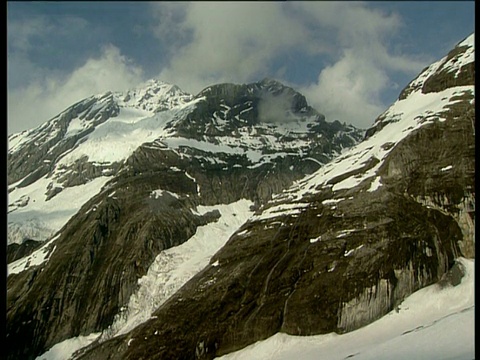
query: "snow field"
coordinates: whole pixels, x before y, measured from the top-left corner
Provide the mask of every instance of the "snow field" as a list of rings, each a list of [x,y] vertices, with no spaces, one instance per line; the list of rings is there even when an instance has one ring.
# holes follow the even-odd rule
[[[187,113],[191,111],[202,98],[199,98],[184,104],[183,103],[168,110],[156,113],[134,108],[128,108],[122,107],[118,116],[109,119],[95,128],[93,132],[88,135],[88,140],[80,144],[71,152],[62,158],[58,163],[67,165],[84,156],[88,156],[89,161],[108,162],[112,162],[124,160],[129,156],[142,144],[166,137],[172,136],[171,130],[165,128],[174,119],[181,118]]]
[[[208,265],[211,258],[227,241],[235,232],[253,213],[249,208],[254,204],[248,200],[243,199],[233,203],[210,206],[198,206],[194,213],[201,215],[213,210],[217,210],[222,214],[218,221],[198,227],[195,235],[182,245],[163,251],[158,255],[145,276],[139,279],[139,289],[131,297],[127,306],[123,307],[111,326],[103,334],[97,333],[82,337],[71,338],[55,345],[45,353],[40,356],[35,360],[68,360],[74,352],[82,347],[86,346],[100,337],[104,340],[126,333],[138,325],[150,319],[152,313],[192,277]],[[221,267],[221,263],[215,262],[212,266]]]
[[[119,116],[112,118],[96,127],[94,131],[88,135],[88,141],[83,142],[77,146],[74,150],[64,156],[58,161],[58,165],[63,165],[67,166],[83,156],[88,156],[89,161],[108,162],[115,162],[123,160],[133,153],[142,143],[153,141],[158,138],[164,136],[168,133],[165,129],[166,123],[171,120],[172,116],[170,112],[163,112],[155,115],[146,113],[145,115],[138,110],[134,110],[142,116],[136,119],[132,117],[132,109],[126,110],[121,108]],[[72,121],[74,125],[77,123]]]
[[[85,203],[91,198],[98,193],[111,177],[103,176],[94,179],[82,185],[65,188],[59,193],[47,202],[45,193],[48,185],[52,180],[45,176],[28,186],[23,188],[17,188],[8,194],[8,200],[10,205],[21,199],[28,199],[28,204],[24,207],[20,207],[9,213],[7,217],[8,227],[8,244],[15,243],[22,243],[25,237],[30,237],[36,240],[43,241],[62,228],[68,221],[81,207]]]
[[[128,304],[116,318],[110,329],[106,333],[107,338],[126,333],[141,323],[149,319],[154,311],[192,277],[208,265],[211,258],[227,241],[234,233],[253,213],[250,209],[252,202],[244,199],[226,205],[198,206],[195,213],[200,215],[216,209],[222,214],[218,221],[198,227],[196,233],[186,242],[180,245],[161,252],[150,267],[146,275],[138,280],[140,286],[137,292],[132,295]],[[222,264],[213,264],[218,267]]]
[[[236,352],[217,358],[223,360],[289,360],[293,359],[312,360],[324,359],[333,360],[353,359],[358,360],[375,360],[379,359],[400,360],[410,359],[423,360],[441,359],[460,360],[470,360],[475,358],[474,343],[474,306],[474,260],[459,258],[458,260],[467,272],[459,285],[442,287],[437,284],[426,287],[412,294],[403,301],[398,308],[373,323],[354,331],[340,335],[334,333],[302,337],[278,333],[267,339],[256,343]]]
[[[66,360],[70,359],[72,354],[76,351],[86,346],[95,340],[100,336],[100,333],[93,333],[85,336],[81,336],[69,339],[55,345],[42,355],[38,356],[35,360]]]

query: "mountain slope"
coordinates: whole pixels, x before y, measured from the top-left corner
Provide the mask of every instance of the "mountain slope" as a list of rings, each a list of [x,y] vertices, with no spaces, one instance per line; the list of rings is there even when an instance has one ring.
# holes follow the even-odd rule
[[[22,243],[25,238],[43,241],[61,228],[74,213],[106,183],[131,153],[144,142],[151,141],[161,135],[164,124],[172,115],[172,109],[165,108],[165,104],[181,105],[191,100],[191,96],[178,91],[174,86],[156,81],[150,81],[139,88],[125,93],[108,93],[90,97],[74,105],[44,124],[32,130],[9,136],[8,168],[9,196],[9,234],[8,243]],[[158,113],[152,112],[153,108],[163,110]]]
[[[159,359],[163,358],[210,359],[239,349],[280,332],[295,335],[308,335],[352,331],[384,316],[415,291],[440,280],[451,269],[458,256],[474,257],[474,162],[475,119],[474,114],[474,34],[463,41],[444,58],[427,68],[402,92],[402,96],[378,119],[365,140],[317,171],[276,196],[236,232],[206,267],[157,309],[149,320],[127,333],[101,343],[94,344],[82,354],[81,359]]]
[[[474,342],[474,261],[460,258],[451,270],[440,282],[422,289],[409,296],[394,310],[385,316],[369,325],[348,333],[339,335],[334,333],[312,336],[295,336],[279,333],[263,341],[258,342],[238,351],[224,356],[219,359],[252,360],[285,360],[299,357],[304,360],[315,360],[320,357],[335,360],[341,360],[353,357],[364,360],[372,360],[382,358],[402,360],[407,358],[468,360],[475,357]],[[56,345],[40,357],[43,360],[62,360],[70,358],[77,350],[89,344],[99,337],[100,333],[70,339]]]
[[[43,242],[34,252],[9,264],[7,286],[7,334],[10,358],[32,359],[54,345],[68,338],[107,330],[122,313],[139,287],[139,279],[145,276],[159,254],[191,240],[201,227],[227,220],[219,204],[234,204],[244,199],[257,208],[294,181],[314,171],[360,139],[363,132],[338,122],[328,123],[321,114],[310,108],[301,94],[275,81],[267,79],[258,83],[241,85],[221,84],[206,89],[196,96],[184,94],[174,86],[154,81],[126,94],[109,93],[89,98],[74,105],[39,128],[10,137],[9,241],[24,244],[31,234]],[[200,206],[219,205],[206,212],[199,212]],[[283,104],[281,110],[271,110],[272,105]],[[251,211],[243,209],[238,219]],[[29,158],[34,148],[41,149]],[[21,255],[26,253],[15,248],[15,252]],[[42,164],[37,171],[34,164]]]
[[[74,105],[38,128],[9,136],[9,149],[7,163],[9,194],[8,244],[15,243],[21,244],[25,239],[43,241],[58,231],[87,200],[96,194],[121,168],[125,171],[129,165],[125,163],[133,154],[142,144],[151,143],[150,149],[171,149],[174,153],[203,163],[205,168],[224,164],[226,158],[237,158],[239,167],[260,165],[282,157],[299,157],[307,163],[296,166],[301,173],[310,172],[319,167],[316,162],[325,163],[345,148],[361,139],[362,133],[350,126],[325,122],[323,116],[308,106],[303,96],[275,81],[265,81],[248,85],[222,84],[206,89],[196,97],[184,93],[175,86],[152,80],[136,89],[123,93],[108,93],[88,98]],[[288,104],[284,111],[271,114],[264,109],[280,102]],[[266,123],[259,113],[274,116]],[[228,89],[236,87],[236,95],[228,94]]]
[[[388,359],[392,360],[415,359],[446,359],[467,360],[475,358],[475,325],[474,314],[475,308],[474,261],[461,258],[454,270],[463,269],[465,276],[452,284],[445,281],[424,288],[406,298],[404,302],[385,316],[369,325],[345,334],[330,334],[302,337],[279,333],[265,340],[251,345],[246,348],[219,358],[223,360],[287,360],[297,358],[304,360],[315,360],[321,358],[332,360],[356,359],[363,360]]]

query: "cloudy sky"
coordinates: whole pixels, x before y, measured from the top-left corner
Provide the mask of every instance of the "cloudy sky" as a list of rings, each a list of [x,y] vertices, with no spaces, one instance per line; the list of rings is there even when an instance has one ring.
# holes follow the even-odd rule
[[[185,91],[195,94],[207,86],[221,82],[248,83],[271,77],[293,87],[305,95],[310,104],[332,121],[336,119],[365,129],[395,100],[403,87],[426,66],[442,57],[457,43],[474,31],[474,1],[439,1],[311,2],[138,2],[7,2],[7,72],[8,134],[38,126],[77,101],[96,93],[129,89],[151,78],[155,78],[178,85]]]

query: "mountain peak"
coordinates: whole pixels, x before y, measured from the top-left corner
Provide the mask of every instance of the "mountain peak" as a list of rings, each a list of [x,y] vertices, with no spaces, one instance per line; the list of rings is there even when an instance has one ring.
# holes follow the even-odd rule
[[[336,124],[325,123],[325,116],[309,106],[305,97],[300,93],[274,79],[266,78],[261,81],[247,84],[222,83],[210,86],[201,91],[195,98],[199,101],[194,111],[184,119],[174,124],[177,135],[204,141],[207,137],[211,140],[222,137],[237,138],[241,139],[240,132],[245,131],[249,134],[257,128],[260,137],[271,131],[276,131],[283,134],[288,131],[297,136],[316,136],[322,134],[328,137],[336,131],[344,130]]]
[[[263,86],[273,86],[271,85],[285,87],[285,85],[279,81],[273,78],[267,77],[266,77],[259,82],[258,83]]]
[[[473,47],[475,46],[475,34],[473,31],[473,33],[469,35],[463,40],[458,43],[457,46],[458,47],[464,46]]]
[[[141,90],[148,91],[158,91],[161,89],[163,89],[167,91],[178,91],[187,94],[187,93],[182,90],[179,86],[156,78],[151,78],[130,89],[127,91],[143,91]]]
[[[185,104],[193,99],[192,95],[181,90],[178,86],[156,79],[151,79],[132,89],[125,92],[119,92],[115,93],[118,104],[124,107],[132,107],[143,110],[149,111],[153,113],[169,109],[178,105]]]
[[[474,63],[475,59],[474,40],[474,33],[473,33],[457,44],[448,54],[438,61],[425,68],[422,72],[403,89],[399,96],[399,101],[407,98],[411,93],[419,91],[424,94],[432,92],[438,92],[453,87],[458,86],[473,85],[475,82],[475,72]]]

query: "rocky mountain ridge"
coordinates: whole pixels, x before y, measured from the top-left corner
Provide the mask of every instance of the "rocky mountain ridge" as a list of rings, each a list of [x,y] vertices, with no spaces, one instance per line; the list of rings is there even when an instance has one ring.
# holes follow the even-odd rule
[[[33,358],[59,342],[76,336],[104,332],[97,340],[73,355],[82,359],[212,359],[278,333],[305,335],[352,331],[381,317],[414,291],[448,276],[458,256],[473,257],[475,212],[474,153],[475,122],[474,111],[474,34],[460,43],[451,53],[421,73],[386,112],[379,117],[362,142],[346,151],[340,142],[322,143],[323,139],[356,139],[344,125],[338,132],[317,113],[303,102],[302,97],[269,80],[245,86],[227,85],[209,87],[193,100],[195,108],[180,104],[181,115],[164,122],[163,130],[173,135],[177,128],[181,136],[165,136],[142,144],[129,155],[108,182],[101,183],[97,194],[81,205],[64,226],[38,250],[10,265],[7,287],[7,336],[10,358]],[[172,275],[171,265],[185,260],[179,249],[205,229],[246,213],[244,199],[251,201],[253,214],[241,226],[235,223],[232,236],[217,244],[194,272],[170,290],[160,273]],[[152,298],[167,294],[146,318],[123,331],[108,330],[141,289],[142,280],[155,288]],[[282,121],[272,123],[262,112],[281,98],[280,111],[266,111]],[[225,137],[231,130],[229,123],[236,120],[245,133]],[[237,204],[235,212],[228,214],[217,204]],[[435,91],[424,91],[426,83],[438,78]],[[267,104],[248,98],[257,91]],[[160,281],[147,282],[153,264],[158,269],[151,274]],[[48,201],[53,201],[74,188],[66,188]],[[281,135],[295,134],[293,138],[282,143]],[[337,155],[328,163],[320,156]],[[268,143],[281,147],[269,152]],[[260,121],[254,132],[249,127]]]
[[[64,194],[83,185],[94,188],[88,197],[93,196],[104,184],[121,170],[126,171],[128,158],[141,147],[148,148],[170,149],[181,157],[193,158],[207,167],[219,167],[229,159],[238,159],[236,166],[256,166],[278,160],[282,157],[299,157],[308,164],[299,166],[310,172],[362,138],[362,131],[338,122],[327,123],[321,115],[307,105],[304,97],[292,89],[274,81],[243,85],[223,84],[207,88],[195,97],[183,92],[176,86],[152,80],[133,90],[122,93],[104,93],[78,102],[38,128],[9,136],[8,169],[9,197],[9,232],[8,243],[20,243],[27,239],[42,241],[55,233],[79,208],[80,203],[66,208],[62,203],[71,202]],[[259,111],[266,115],[264,97],[288,104],[300,101],[302,108],[292,107],[266,122],[259,115]],[[48,205],[63,212],[49,221],[45,221],[46,217],[38,216]],[[288,123],[278,117],[288,115]],[[228,93],[235,87],[237,93]],[[281,101],[275,96],[283,96]]]
[[[176,87],[152,81],[147,87],[124,94],[107,93],[81,101],[38,128],[10,137],[9,166],[9,242],[21,243],[13,248],[8,270],[9,318],[9,337],[12,357],[34,358],[58,342],[80,334],[106,330],[127,305],[131,296],[138,288],[138,280],[144,276],[155,259],[163,251],[181,245],[197,233],[197,229],[219,221],[223,215],[215,209],[200,214],[199,207],[234,203],[247,199],[254,208],[259,206],[297,179],[313,171],[361,139],[363,132],[351,126],[326,122],[323,116],[308,106],[303,96],[274,80],[244,85],[220,84],[206,89],[195,98],[181,92]],[[286,104],[281,112],[273,113],[269,109],[271,102]],[[31,238],[44,241],[33,248]],[[259,113],[270,115],[266,122]],[[22,244],[29,245],[30,254]],[[35,147],[35,155],[28,157]],[[161,104],[170,104],[166,110]]]

